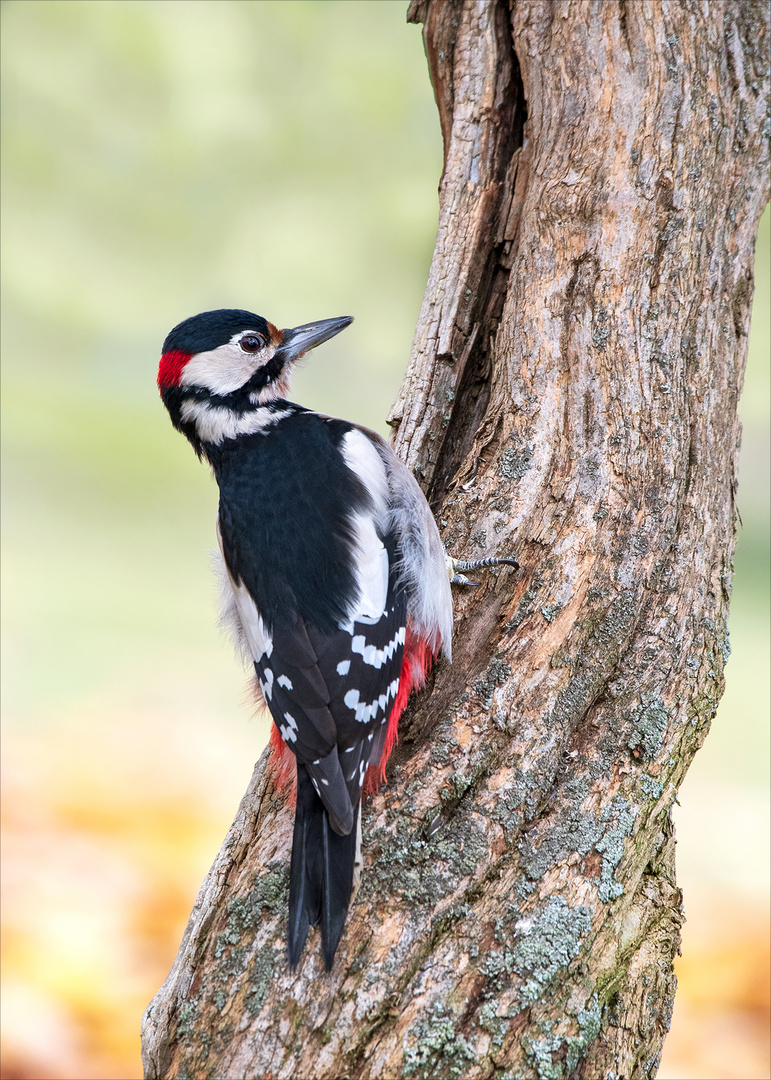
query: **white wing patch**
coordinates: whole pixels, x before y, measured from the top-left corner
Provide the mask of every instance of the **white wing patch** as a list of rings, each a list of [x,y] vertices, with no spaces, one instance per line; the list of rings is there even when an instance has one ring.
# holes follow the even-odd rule
[[[354,622],[377,623],[384,614],[388,589],[389,566],[388,555],[382,542],[378,536],[373,519],[370,515],[355,513],[350,520],[355,538],[354,562],[359,594],[354,610],[349,612],[349,622],[344,628],[352,632]]]
[[[182,403],[180,411],[183,421],[195,423],[197,435],[204,441],[217,445],[229,438],[235,438],[240,435],[263,433],[282,419],[285,414],[279,411],[274,411],[264,407],[251,410],[239,415],[227,408],[188,398]]]
[[[380,454],[370,439],[361,431],[354,428],[345,434],[341,442],[341,449],[346,465],[361,481],[373,500],[375,517],[381,528],[385,527],[388,511],[388,503],[389,493],[387,472]]]
[[[360,480],[371,497],[372,505],[366,512],[353,514],[350,521],[355,540],[354,562],[359,594],[355,607],[349,613],[349,621],[340,627],[353,634],[353,622],[377,623],[384,613],[388,588],[389,568],[388,556],[377,531],[384,532],[388,522],[388,476],[384,462],[371,440],[359,429],[350,429],[341,439],[341,449],[346,465]]]

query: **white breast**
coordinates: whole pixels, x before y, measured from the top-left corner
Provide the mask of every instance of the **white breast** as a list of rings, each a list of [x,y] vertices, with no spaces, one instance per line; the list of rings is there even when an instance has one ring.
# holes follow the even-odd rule
[[[270,657],[273,649],[272,635],[265,625],[254,601],[243,584],[235,584],[226,566],[222,552],[222,540],[218,520],[216,530],[220,551],[215,553],[215,569],[220,580],[221,596],[221,604],[220,625],[232,639],[237,650],[245,661],[249,659],[259,662],[264,656]]]

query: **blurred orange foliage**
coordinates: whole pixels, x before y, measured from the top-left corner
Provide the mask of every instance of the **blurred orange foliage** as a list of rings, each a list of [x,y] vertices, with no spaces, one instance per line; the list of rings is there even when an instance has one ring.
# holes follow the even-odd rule
[[[255,752],[250,759],[237,739],[219,731],[215,751],[212,734],[187,721],[184,730],[168,719],[112,716],[108,726],[95,717],[74,725],[6,735],[3,759],[3,1038],[2,1077],[6,1080],[105,1080],[140,1078],[139,1028],[142,1012],[168,972],[199,886],[232,817],[265,733],[252,731]]]
[[[771,967],[771,942],[768,905],[739,895],[715,894],[697,898],[683,930],[683,954],[676,962],[678,988],[671,1032],[665,1045],[659,1080],[766,1080],[771,1074],[771,988],[768,980]],[[690,907],[686,892],[686,911]]]

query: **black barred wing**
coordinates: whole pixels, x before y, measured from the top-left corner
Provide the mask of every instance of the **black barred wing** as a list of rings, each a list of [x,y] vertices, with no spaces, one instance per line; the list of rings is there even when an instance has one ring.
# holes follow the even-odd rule
[[[350,831],[377,733],[386,725],[398,690],[406,629],[406,597],[391,577],[385,607],[379,619],[358,620],[331,633],[321,633],[298,617],[289,625],[275,625],[270,647],[255,664],[260,687],[282,738],[308,771],[315,789],[327,808],[333,828],[342,834]]]
[[[406,631],[406,599],[402,589],[390,591],[384,613],[377,622],[355,621],[351,632],[341,631],[328,646],[321,661],[325,669],[333,668],[331,708],[336,724],[338,753],[346,785],[353,805],[358,801],[367,767],[377,762],[372,761],[373,745],[383,745],[375,737],[386,726],[398,691]]]

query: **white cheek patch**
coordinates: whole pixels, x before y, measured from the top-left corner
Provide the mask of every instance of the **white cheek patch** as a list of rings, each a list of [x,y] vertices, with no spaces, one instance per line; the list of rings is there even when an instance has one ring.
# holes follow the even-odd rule
[[[180,410],[182,421],[195,424],[197,434],[202,441],[217,445],[227,439],[247,434],[257,434],[265,432],[282,419],[284,414],[265,408],[258,408],[239,415],[225,407],[212,405],[189,398],[182,403]]]
[[[276,345],[269,345],[256,353],[246,353],[237,343],[244,333],[240,331],[230,342],[215,349],[194,354],[183,369],[180,378],[180,385],[203,387],[219,395],[227,394],[239,389],[253,376],[256,371],[270,360],[276,351]]]

